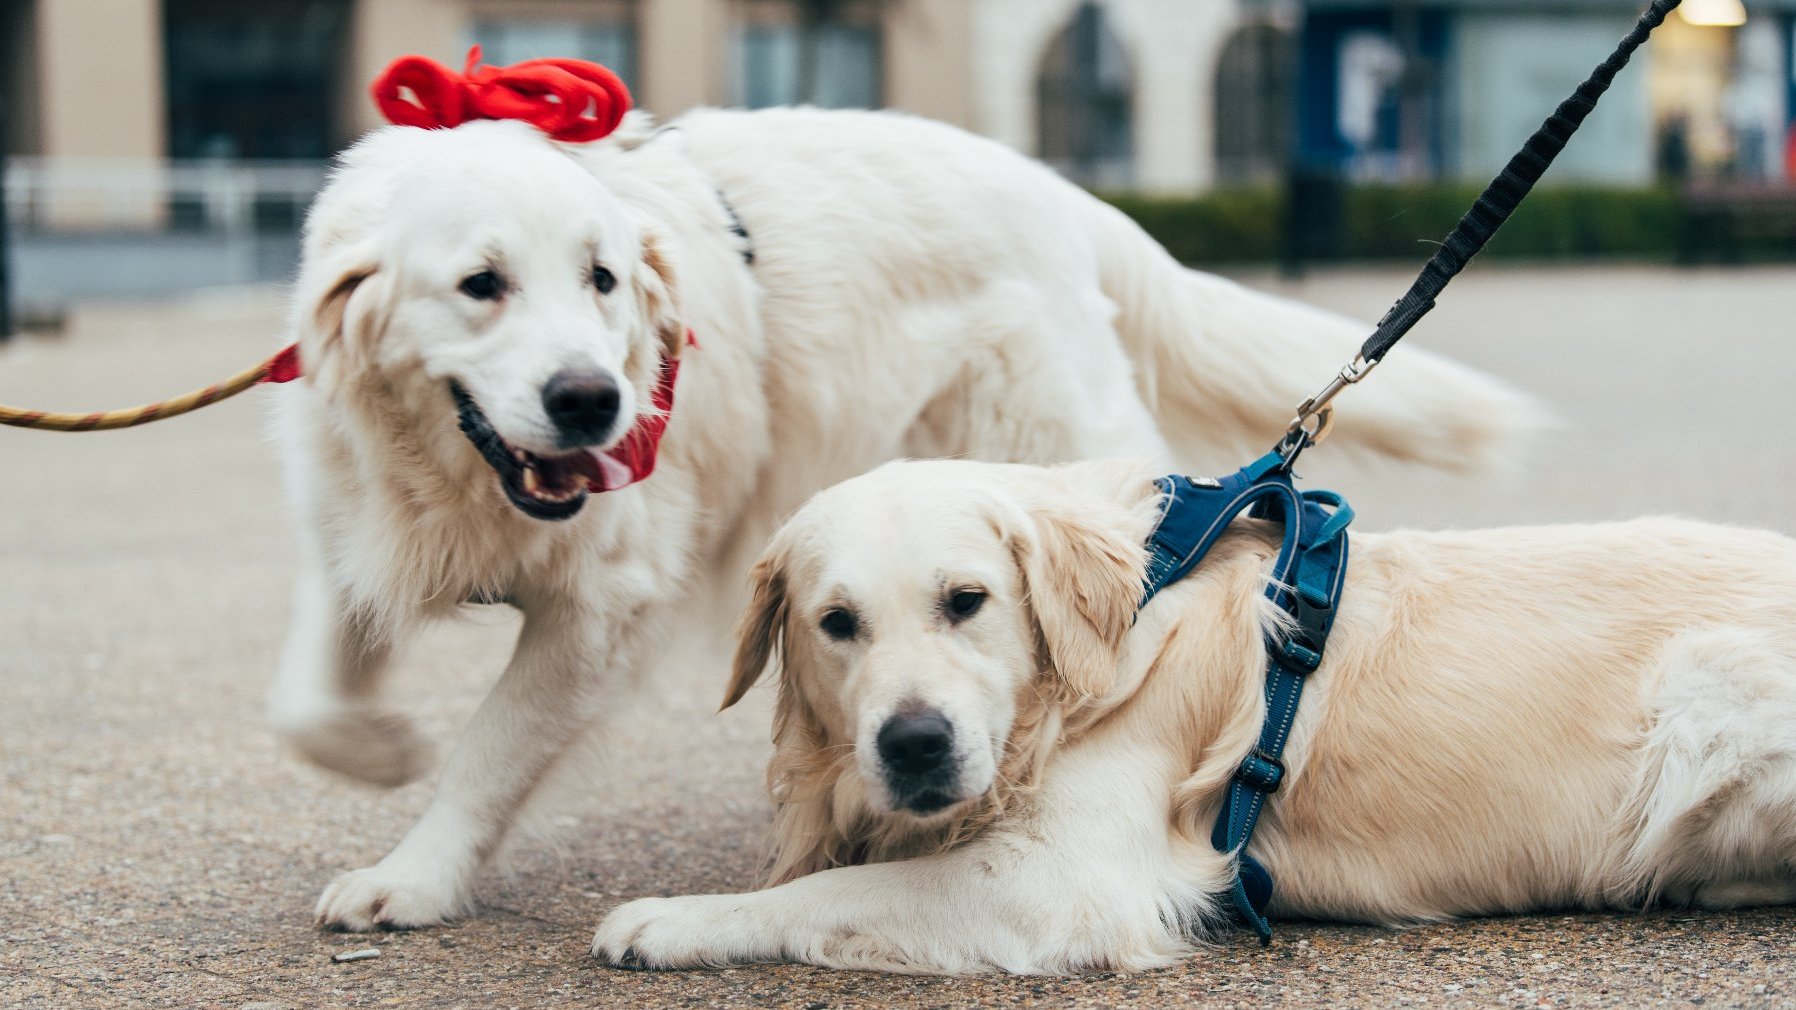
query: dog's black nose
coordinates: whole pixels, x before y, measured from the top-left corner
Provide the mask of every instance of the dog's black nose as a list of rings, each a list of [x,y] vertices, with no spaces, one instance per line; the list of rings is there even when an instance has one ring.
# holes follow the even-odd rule
[[[952,751],[952,726],[943,715],[932,709],[920,713],[894,715],[885,722],[877,736],[877,750],[890,772],[900,775],[917,776],[939,770],[949,761]]]
[[[621,396],[616,379],[607,373],[593,370],[565,369],[553,375],[543,389],[542,400],[547,416],[556,426],[566,442],[583,444],[601,441],[609,434],[617,417]]]

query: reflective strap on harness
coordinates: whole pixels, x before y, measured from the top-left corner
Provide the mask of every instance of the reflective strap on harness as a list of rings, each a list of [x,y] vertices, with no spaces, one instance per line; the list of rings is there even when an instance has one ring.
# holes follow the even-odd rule
[[[1278,791],[1286,775],[1282,755],[1293,725],[1305,678],[1319,667],[1344,583],[1348,549],[1346,530],[1354,514],[1339,496],[1327,491],[1297,491],[1284,456],[1275,451],[1229,477],[1215,479],[1168,476],[1158,481],[1164,495],[1161,518],[1151,538],[1147,581],[1141,606],[1196,567],[1235,517],[1251,509],[1249,516],[1281,522],[1285,532],[1266,591],[1269,599],[1290,617],[1290,633],[1267,636],[1266,717],[1256,746],[1241,762],[1226,791],[1211,841],[1218,851],[1236,854],[1238,870],[1228,894],[1238,914],[1267,945],[1272,935],[1265,914],[1274,887],[1270,874],[1246,852],[1266,797]]]

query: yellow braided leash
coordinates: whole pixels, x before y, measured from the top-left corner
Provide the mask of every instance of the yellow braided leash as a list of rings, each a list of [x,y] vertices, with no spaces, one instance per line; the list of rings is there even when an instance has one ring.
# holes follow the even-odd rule
[[[0,404],[0,425],[56,431],[73,432],[122,429],[179,416],[239,394],[260,383],[288,381],[299,374],[296,348],[288,347],[269,359],[221,382],[181,396],[137,407],[87,414],[63,413],[29,410]]]

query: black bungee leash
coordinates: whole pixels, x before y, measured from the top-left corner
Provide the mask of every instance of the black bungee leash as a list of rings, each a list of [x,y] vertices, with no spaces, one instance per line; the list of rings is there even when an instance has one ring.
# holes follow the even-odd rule
[[[1197,566],[1231,521],[1242,513],[1281,524],[1284,535],[1265,594],[1289,618],[1284,629],[1266,635],[1265,717],[1254,747],[1241,761],[1224,792],[1211,840],[1214,848],[1233,857],[1236,869],[1219,902],[1266,945],[1273,935],[1267,912],[1275,888],[1271,873],[1246,851],[1267,799],[1279,790],[1286,773],[1283,756],[1305,683],[1319,667],[1345,584],[1352,510],[1338,494],[1296,489],[1292,467],[1300,452],[1326,437],[1332,421],[1331,400],[1343,389],[1362,380],[1430,309],[1443,289],[1487,243],[1537,183],[1639,47],[1681,1],[1654,0],[1619,46],[1554,112],[1488,186],[1426,264],[1408,291],[1391,307],[1353,358],[1323,390],[1303,403],[1274,450],[1230,477],[1199,479],[1176,474],[1161,479],[1162,515],[1149,542],[1148,576],[1140,606]]]
[[[1567,98],[1507,163],[1430,258],[1408,291],[1389,309],[1355,356],[1321,392],[1302,403],[1278,449],[1290,461],[1327,434],[1333,415],[1329,403],[1342,389],[1363,379],[1433,306],[1445,287],[1489,241],[1531,191],[1636,52],[1682,0],[1654,0],[1610,56]]]

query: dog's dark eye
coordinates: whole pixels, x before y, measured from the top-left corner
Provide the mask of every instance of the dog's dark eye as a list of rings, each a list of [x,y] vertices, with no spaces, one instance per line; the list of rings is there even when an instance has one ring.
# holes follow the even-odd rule
[[[946,602],[947,611],[951,618],[957,622],[973,616],[981,607],[988,596],[982,590],[970,589],[960,589],[949,595]]]
[[[470,275],[461,281],[459,289],[464,295],[477,300],[487,301],[498,299],[505,289],[502,280],[494,270],[486,269]]]
[[[592,270],[592,281],[600,294],[609,294],[615,287],[617,282],[614,274],[607,268],[601,265],[595,265]]]
[[[820,627],[830,637],[837,640],[847,640],[854,637],[858,630],[858,620],[852,612],[837,607],[825,613],[820,622]]]

